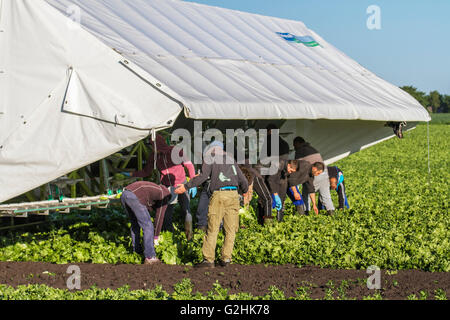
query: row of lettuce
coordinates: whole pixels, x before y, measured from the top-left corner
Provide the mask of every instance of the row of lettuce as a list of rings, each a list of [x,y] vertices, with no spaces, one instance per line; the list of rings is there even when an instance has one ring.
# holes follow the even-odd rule
[[[393,139],[358,153],[340,161],[337,165],[344,171],[348,196],[351,209],[329,217],[323,213],[318,216],[297,216],[289,203],[284,222],[259,227],[254,216],[255,199],[250,210],[243,210],[241,217],[241,228],[236,239],[233,261],[240,264],[281,264],[314,265],[329,268],[362,269],[375,265],[383,269],[420,269],[426,271],[450,271],[450,224],[448,183],[450,176],[448,168],[449,125],[431,125],[430,129],[431,135],[431,174],[428,173],[426,126],[419,126],[416,130],[406,133],[404,140]],[[15,231],[0,235],[0,261],[39,261],[57,263],[89,262],[96,263],[141,263],[143,258],[132,252],[129,234],[129,222],[121,207],[104,210],[96,210],[87,215],[73,214],[54,217],[54,222],[37,230],[26,232]],[[201,261],[202,232],[197,230],[192,241],[186,241],[180,218],[173,233],[163,232],[161,242],[156,248],[158,257],[168,264],[193,264]],[[222,233],[218,238],[217,258],[224,239]],[[195,213],[195,200],[192,207]]]
[[[161,286],[157,286],[152,290],[130,290],[128,286],[121,287],[116,290],[93,287],[85,290],[73,290],[53,288],[43,284],[25,285],[14,287],[4,285],[0,285],[0,300],[223,300],[313,300],[311,296],[311,287],[306,286],[298,288],[293,296],[286,296],[284,292],[275,286],[270,286],[265,295],[255,296],[249,293],[230,293],[228,289],[222,287],[217,281],[213,285],[212,289],[206,293],[194,292],[194,286],[189,279],[185,279],[174,285],[173,292],[167,293]],[[348,294],[348,287],[344,285],[337,287],[331,285],[326,287],[321,297],[315,297],[314,300],[384,300],[382,293],[378,290],[370,294],[359,297],[353,297]],[[444,290],[437,289],[432,292],[422,291],[417,293],[413,293],[398,299],[419,300],[446,300],[448,299]]]

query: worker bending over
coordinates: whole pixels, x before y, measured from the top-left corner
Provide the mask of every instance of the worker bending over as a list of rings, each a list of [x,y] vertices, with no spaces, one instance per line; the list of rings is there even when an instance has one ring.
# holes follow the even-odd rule
[[[314,190],[312,195],[309,190],[302,190],[302,194],[305,205],[306,212],[309,212],[310,208],[310,198],[313,203],[313,209],[317,215],[318,213],[318,209],[315,203],[315,193],[319,191],[319,198],[322,204],[323,204],[330,215],[334,213],[335,208],[331,197],[330,188],[330,183],[327,169],[322,158],[321,154],[301,137],[297,137],[294,139],[295,157],[298,160],[302,160],[307,161],[311,164],[322,163],[324,167],[319,169],[322,169],[320,174],[314,176]],[[310,193],[308,197],[308,192]]]
[[[131,222],[131,235],[133,250],[140,254],[144,253],[145,257],[144,264],[154,264],[160,262],[156,255],[154,245],[154,239],[155,229],[160,230],[164,219],[164,215],[168,204],[172,199],[171,192],[164,186],[145,181],[138,181],[126,187],[121,196],[121,203]],[[156,211],[155,218],[155,228],[152,222],[149,211],[150,209]],[[140,236],[141,228],[143,232],[143,249],[142,246]]]
[[[330,187],[331,189],[336,191],[338,195],[339,207],[340,210],[343,210],[345,208],[349,209],[350,208],[346,194],[346,192],[344,180],[344,175],[341,169],[340,169],[336,166],[331,166],[333,167],[328,167],[328,172],[330,183]],[[319,209],[320,209],[322,205],[320,202],[319,205]]]
[[[314,182],[314,178],[322,174],[324,169],[324,164],[321,162],[317,162],[311,165],[308,161],[298,160],[298,170],[290,175],[288,181],[289,186],[290,186],[288,191],[292,194],[291,199],[293,203],[296,207],[297,212],[300,214],[307,214],[310,212],[304,210],[305,203],[308,195],[313,205],[313,209],[316,214],[318,214],[318,209],[316,205]],[[302,194],[307,196],[304,198],[300,195],[298,186],[302,184]]]
[[[156,166],[161,175],[161,183],[167,187],[173,187],[186,182],[187,178],[186,179],[185,167],[188,171],[191,179],[195,176],[195,170],[192,162],[183,155],[183,150],[176,146],[169,146],[161,135],[157,134],[155,143],[157,148],[150,155],[147,164],[142,170],[129,174],[133,177],[148,177],[154,169],[155,159],[156,156]],[[178,202],[181,206],[182,212],[185,218],[185,231],[187,239],[189,240],[193,237],[192,218],[190,210],[190,197],[194,198],[197,192],[197,188],[193,188],[178,196]],[[173,217],[174,205],[170,204],[165,215],[164,229],[173,232]],[[172,153],[176,153],[179,159],[183,159],[181,163],[176,163],[176,159],[172,159]],[[152,138],[149,142],[153,144]],[[128,173],[122,173],[126,175]]]

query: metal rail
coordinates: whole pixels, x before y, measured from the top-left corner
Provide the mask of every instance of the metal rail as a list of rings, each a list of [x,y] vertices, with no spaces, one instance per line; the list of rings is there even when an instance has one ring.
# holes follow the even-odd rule
[[[71,209],[76,208],[82,210],[91,210],[92,206],[103,208],[107,208],[111,203],[119,201],[121,193],[117,194],[109,195],[101,195],[92,197],[72,198],[65,198],[60,201],[58,200],[54,200],[34,202],[0,205],[0,217],[20,217],[24,218],[28,217],[28,214],[43,215],[47,215],[51,212],[69,213]]]
[[[115,177],[117,173],[133,171],[127,168],[132,159],[136,159],[136,170],[143,170],[144,160],[149,158],[151,150],[144,142],[149,138],[145,138],[134,145],[123,149],[120,153],[113,154],[102,160],[77,170],[28,192],[12,200],[13,204],[0,204],[0,217],[10,218],[10,225],[6,227],[7,221],[1,221],[0,231],[44,223],[40,222],[14,224],[17,218],[25,218],[26,221],[29,216],[48,216],[51,212],[62,213],[68,213],[72,210],[90,211],[92,207],[101,208],[106,208],[111,205],[119,202],[121,191],[125,186],[142,178]]]

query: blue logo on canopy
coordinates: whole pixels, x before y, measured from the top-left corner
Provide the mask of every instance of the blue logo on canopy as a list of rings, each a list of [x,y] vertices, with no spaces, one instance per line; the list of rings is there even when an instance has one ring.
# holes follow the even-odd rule
[[[277,32],[277,34],[287,41],[292,42],[299,43],[303,44],[308,47],[313,47],[320,46],[320,45],[313,37],[309,36],[297,36],[290,33],[283,33]]]

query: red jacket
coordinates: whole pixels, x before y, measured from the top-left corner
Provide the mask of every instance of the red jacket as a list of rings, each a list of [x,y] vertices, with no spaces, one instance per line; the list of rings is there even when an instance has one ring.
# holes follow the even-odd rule
[[[195,170],[192,162],[183,155],[183,150],[177,147],[168,146],[161,135],[157,135],[156,138],[157,155],[156,162],[156,166],[161,174],[161,183],[167,187],[182,184],[186,182],[186,178],[185,167],[188,171],[191,179],[195,176]],[[142,170],[134,172],[132,177],[148,177],[154,168],[154,162],[155,154],[152,152],[146,165]],[[175,163],[172,159],[172,153],[177,154],[182,161],[181,163]]]

